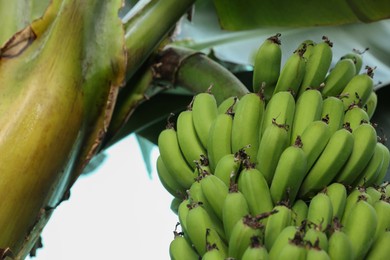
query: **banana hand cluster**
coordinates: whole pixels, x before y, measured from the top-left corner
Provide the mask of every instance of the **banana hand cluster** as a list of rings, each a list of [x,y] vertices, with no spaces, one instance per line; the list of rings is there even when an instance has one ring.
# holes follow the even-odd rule
[[[173,197],[182,232],[176,232],[169,251],[172,259],[304,259],[385,259],[390,253],[390,247],[386,246],[390,241],[390,212],[389,185],[383,181],[390,163],[390,152],[377,132],[376,124],[370,122],[378,101],[373,86],[373,70],[370,66],[362,73],[362,53],[346,53],[331,67],[333,43],[326,37],[319,43],[307,39],[281,64],[280,33],[263,41],[256,55],[254,64],[253,91],[241,97],[231,97],[218,104],[210,87],[207,92],[196,94],[186,110],[169,118],[167,128],[161,132],[158,141],[160,155],[157,161],[157,171],[162,184]]]

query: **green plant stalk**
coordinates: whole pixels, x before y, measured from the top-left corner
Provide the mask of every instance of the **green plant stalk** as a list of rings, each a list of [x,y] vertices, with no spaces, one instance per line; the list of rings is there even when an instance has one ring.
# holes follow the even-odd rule
[[[126,49],[128,53],[127,60],[128,68],[126,76],[128,80],[133,75],[149,56],[158,46],[167,35],[174,29],[176,24],[179,20],[191,7],[195,0],[140,0],[122,20],[125,26],[126,31],[125,35],[126,39]]]
[[[94,148],[90,139],[97,140],[92,133],[101,133],[111,114],[110,103],[114,101],[119,83],[123,82],[125,72],[124,33],[117,15],[122,0],[101,1],[97,0],[80,1],[76,0],[53,0],[45,15],[17,34],[0,49],[0,125],[0,198],[0,248],[12,251],[16,259],[24,259],[37,240],[52,211],[60,202],[67,190],[66,185],[74,168],[75,160],[84,162],[89,159],[83,156],[82,148],[91,152]],[[99,50],[103,51],[98,55],[90,55]],[[101,26],[90,26],[99,22]]]

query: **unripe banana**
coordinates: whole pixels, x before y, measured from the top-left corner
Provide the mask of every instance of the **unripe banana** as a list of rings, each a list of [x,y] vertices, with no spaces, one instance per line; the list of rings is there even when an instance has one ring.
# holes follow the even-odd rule
[[[295,141],[298,135],[301,136],[303,132],[310,123],[317,120],[321,119],[323,101],[320,90],[315,89],[307,89],[300,95],[296,103],[296,107],[292,126],[290,142],[292,145]]]
[[[278,79],[275,88],[273,95],[281,91],[293,91],[294,95],[298,93],[304,74],[305,74],[306,60],[303,56],[304,52],[305,52],[306,48],[298,48],[293,54],[289,56],[282,68]]]
[[[218,109],[216,100],[214,96],[208,92],[200,93],[195,96],[192,103],[193,119],[193,124],[197,135],[203,147],[207,149],[209,132],[210,128],[218,113]]]
[[[226,113],[230,108],[233,113],[234,113],[238,103],[239,103],[239,101],[238,97],[234,96],[231,96],[222,101],[220,105],[219,103],[218,110],[218,114],[222,114]]]
[[[273,95],[273,96],[269,102],[266,107],[262,128],[262,133],[264,133],[266,128],[271,125],[275,122],[280,125],[284,125],[288,126],[288,132],[290,138],[291,129],[295,111],[295,101],[293,96],[290,92],[286,91],[282,91]]]
[[[250,212],[252,215],[256,215],[271,211],[275,204],[273,204],[269,187],[264,177],[253,165],[248,164],[244,166],[244,169],[239,173],[238,180],[238,188],[242,193],[245,197],[249,207]]]
[[[237,152],[244,147],[246,147],[245,150],[251,162],[255,162],[257,155],[259,144],[259,140],[262,127],[263,117],[265,106],[265,104],[262,96],[258,94],[254,93],[248,93],[242,97],[240,101],[237,106],[234,116],[231,135],[232,139],[231,144],[233,153]]]
[[[291,211],[292,209],[292,218],[291,225],[298,226],[302,225],[302,222],[306,220],[307,216],[308,208],[308,206],[304,200],[299,199],[297,200],[296,200],[292,206]]]
[[[329,225],[330,227],[333,217],[333,210],[332,203],[330,199],[326,193],[320,192],[313,197],[310,202],[308,210],[307,219],[309,223],[313,223],[318,226],[319,230],[324,231]]]
[[[304,48],[305,50],[303,57],[307,60],[308,60],[311,54],[314,47],[317,43],[312,40],[308,39],[306,40],[304,40],[298,47],[298,49],[300,49]]]
[[[347,197],[347,190],[345,186],[343,184],[334,182],[336,183],[332,183],[324,189],[324,191],[327,195],[329,198],[331,202],[333,211],[332,218],[336,217],[339,219],[341,219],[343,215],[345,209]]]
[[[375,91],[372,91],[365,105],[364,104],[364,109],[365,109],[370,119],[372,118],[374,114],[378,103],[378,99],[377,95]]]
[[[357,127],[363,123],[368,123],[369,121],[369,117],[366,111],[362,108],[356,105],[351,105],[346,111],[344,116],[343,123],[348,123],[353,132]]]
[[[281,155],[277,165],[270,189],[272,199],[275,204],[279,203],[280,201],[284,201],[288,200],[291,202],[295,201],[299,188],[305,176],[306,171],[306,167],[307,161],[306,156],[302,149],[302,145],[298,137],[296,144],[286,148]]]
[[[352,152],[354,144],[354,138],[350,131],[344,128],[343,128],[336,131],[330,138],[323,151],[306,176],[301,185],[299,193],[299,198],[308,198],[324,188],[332,181],[347,161]]]
[[[198,260],[199,256],[196,252],[188,242],[182,235],[181,233],[175,232],[174,231],[175,236],[173,240],[171,242],[169,246],[169,254],[171,259],[174,260],[180,260],[184,259],[193,260]]]
[[[329,41],[327,37],[323,36],[323,42],[317,44],[311,48],[310,52],[311,52],[306,63],[306,67],[305,72],[300,89],[299,94],[300,95],[308,88],[319,88],[321,83],[323,83],[332,61],[332,49],[333,44]]]
[[[314,224],[308,223],[308,227],[305,233],[303,238],[309,245],[323,250],[326,251],[328,250],[328,239],[326,234],[325,231],[321,230],[321,225],[319,226]]]
[[[375,128],[371,124],[363,123],[355,129],[352,133],[354,137],[354,143],[352,152],[346,163],[338,174],[335,179],[336,182],[340,182],[346,185],[351,185],[355,181],[366,166],[374,153],[377,141],[377,137]]]
[[[387,200],[383,198],[373,203],[373,206],[375,210],[377,216],[378,222],[373,241],[375,242],[385,231],[390,230],[390,202]]]
[[[372,69],[369,67],[367,73],[359,74],[354,76],[348,83],[339,95],[342,96],[342,100],[344,104],[344,109],[347,110],[351,105],[355,104],[363,107],[366,103],[368,101],[369,97],[373,91],[373,85],[374,85],[372,77]]]
[[[341,232],[341,227],[337,226],[331,234],[328,240],[328,253],[331,259],[334,260],[352,260],[353,258],[353,252],[352,243],[349,237],[342,231]]]
[[[214,174],[216,176],[220,179],[229,187],[231,181],[236,181],[236,178],[241,167],[242,161],[246,155],[244,151],[242,150],[234,154],[228,154],[222,157],[218,162],[215,169]]]
[[[284,125],[277,124],[275,119],[265,130],[261,138],[257,155],[257,159],[256,168],[262,173],[266,180],[269,186],[271,182],[280,157],[282,153],[289,145],[289,141],[288,126]]]
[[[382,142],[384,152],[384,156],[383,160],[382,167],[375,179],[373,180],[373,184],[379,185],[383,182],[388,170],[390,163],[390,152],[387,146],[385,146]],[[388,194],[387,196],[389,196]]]
[[[207,250],[205,254],[203,255],[201,259],[204,260],[224,260],[225,258],[225,257],[221,251],[215,246],[210,246]]]
[[[316,120],[307,125],[307,126],[302,133],[301,140],[304,145],[302,147],[307,159],[307,172],[309,171],[317,159],[323,151],[329,140],[331,136],[330,130],[326,120]]]
[[[281,62],[282,57],[282,53],[280,45],[281,44],[280,39],[281,34],[277,34],[266,39],[259,47],[256,54],[254,62],[253,75],[253,92],[260,92],[261,88],[264,83],[264,91],[267,101],[271,97],[280,74]]]
[[[178,208],[178,217],[179,221],[182,231],[186,236],[187,234],[187,229],[186,218],[188,214],[190,205],[191,203],[190,199],[184,199],[180,204]]]
[[[371,186],[365,188],[365,192],[370,196],[371,200],[369,202],[373,205],[378,201],[384,196],[385,198],[385,196],[380,190],[380,188]]]
[[[222,221],[222,212],[223,204],[220,202],[223,202],[228,194],[228,186],[221,180],[217,177],[211,174],[210,174],[206,176],[200,181],[201,184],[202,192],[213,210],[217,217]]]
[[[180,149],[179,142],[178,143],[177,133],[171,125],[167,125],[169,126],[160,133],[158,139],[158,144],[160,155],[167,169],[171,174],[174,179],[185,189],[188,189],[192,184],[196,176],[193,174],[193,170],[191,168],[187,163]]]
[[[194,246],[199,255],[204,255],[206,251],[206,242],[213,244],[215,243],[219,250],[223,251],[224,250],[226,251],[227,246],[219,236],[217,232],[215,231],[216,229],[206,210],[197,203],[193,203],[188,213],[186,218],[187,230],[188,235]]]
[[[293,239],[296,235],[297,234],[301,236],[302,236],[302,231],[301,231],[295,226],[286,226],[281,232],[274,243],[272,247],[269,251],[269,258],[270,260],[279,259],[277,258],[281,251],[284,246],[289,243],[289,241]]]
[[[331,260],[330,256],[328,255],[327,251],[324,250],[320,248],[313,246],[315,247],[309,247],[311,248],[307,249],[306,258],[306,260]]]
[[[230,187],[229,192],[222,204],[222,217],[224,229],[226,235],[227,241],[230,241],[231,234],[235,224],[245,216],[249,214],[249,207],[247,202],[244,196],[238,189],[237,184],[232,184]]]
[[[267,249],[263,246],[261,242],[261,238],[258,236],[254,236],[252,237],[251,238],[251,243],[249,246],[244,252],[242,256],[241,260],[267,260],[269,259],[269,255]]]
[[[251,215],[246,215],[240,220],[236,223],[232,231],[229,243],[228,256],[237,259],[241,259],[246,249],[250,246],[251,242],[251,237],[258,236],[262,237],[262,234],[264,226],[261,223],[257,218]]]
[[[350,59],[344,59],[338,61],[335,65],[333,69],[331,69],[324,82],[324,86],[322,90],[322,94],[324,97],[333,96],[338,96],[343,90],[348,83],[355,75],[356,70],[354,62]]]
[[[173,175],[169,172],[164,163],[161,156],[159,155],[156,161],[156,164],[157,174],[161,183],[166,190],[172,195],[177,198],[186,196],[185,195],[185,190],[176,180]]]
[[[346,221],[345,225],[343,229],[347,236],[350,238],[352,246],[352,251],[354,255],[354,259],[364,259],[367,253],[374,241],[374,237],[376,230],[378,221],[376,213],[374,208],[364,199],[360,199],[353,207]]]
[[[344,119],[344,107],[343,103],[339,97],[331,96],[329,96],[323,100],[323,104],[322,109],[321,118],[325,118],[327,119],[331,134],[332,134],[341,128],[342,128]]]
[[[363,186],[363,185],[367,187],[373,184],[374,181],[378,175],[382,168],[384,160],[385,154],[385,149],[387,149],[382,143],[378,142],[377,141],[374,153],[367,165],[359,176],[355,181],[353,185],[351,186],[356,186],[358,185]]]
[[[291,210],[288,206],[288,205],[283,204],[279,204],[274,207],[272,210],[277,212],[268,217],[264,236],[264,244],[268,251],[271,249],[278,236],[282,231],[285,227],[289,226],[291,222],[292,214]]]
[[[170,204],[170,208],[175,215],[178,215],[178,210],[179,206],[183,200],[182,198],[173,197]]]
[[[292,240],[289,240],[287,244],[282,247],[280,252],[278,256],[274,259],[283,260],[292,259],[301,260],[305,260],[306,258],[306,250],[301,235],[298,234],[300,233],[296,233],[296,234]]]
[[[390,240],[390,231],[386,231],[380,236],[372,246],[366,257],[366,260],[370,260],[387,259],[390,253],[390,246],[389,248]]]
[[[344,55],[340,58],[341,60],[346,59],[350,59],[354,62],[356,71],[356,73],[357,75],[360,71],[362,67],[363,63],[362,54],[369,49],[367,48],[363,51],[362,52],[354,49],[354,51],[350,53],[348,53]]]
[[[207,156],[209,160],[211,170],[213,173],[218,162],[224,155],[232,153],[231,144],[232,129],[233,121],[233,117],[231,113],[231,108],[226,113],[218,115],[210,128],[208,141],[208,145]]]
[[[369,194],[367,194],[365,188],[363,187],[356,187],[358,188],[354,188],[348,195],[347,198],[343,215],[341,219],[341,224],[344,226],[347,220],[352,209],[358,201],[362,198],[363,198],[368,201],[371,202],[371,198]]]
[[[183,155],[189,165],[194,169],[196,168],[196,163],[200,158],[206,154],[206,151],[198,137],[193,120],[193,111],[189,110],[185,110],[187,111],[182,111],[179,115],[177,119],[177,125],[176,129],[178,142]]]

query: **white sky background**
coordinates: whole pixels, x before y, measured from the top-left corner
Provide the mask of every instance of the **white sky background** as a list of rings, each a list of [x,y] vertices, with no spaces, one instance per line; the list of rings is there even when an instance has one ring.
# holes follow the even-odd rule
[[[148,177],[142,156],[137,142],[133,134],[107,150],[108,157],[98,170],[89,176],[80,178],[71,189],[71,199],[62,203],[56,210],[42,233],[44,248],[39,250],[35,260],[76,260],[137,259],[169,259],[169,244],[173,237],[173,231],[178,218],[170,209],[171,197],[160,183],[154,165],[152,179]],[[155,163],[158,153],[157,147],[153,152],[153,163]]]

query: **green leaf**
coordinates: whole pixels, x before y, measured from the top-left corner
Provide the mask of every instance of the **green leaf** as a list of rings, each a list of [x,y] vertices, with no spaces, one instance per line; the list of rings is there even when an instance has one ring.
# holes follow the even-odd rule
[[[362,22],[366,23],[386,19],[390,17],[390,6],[388,0],[368,1],[370,0],[349,0],[345,1],[331,0],[326,1],[320,0],[313,1],[301,0],[290,1],[288,0],[266,0],[262,1],[254,0],[249,0],[245,1],[239,0],[214,0],[220,22],[221,28],[229,30],[241,30],[254,29],[267,26],[283,26],[291,27],[314,26],[322,26],[348,24]]]
[[[138,142],[141,152],[145,165],[148,175],[151,179],[151,176],[153,168],[152,164],[153,162],[151,157],[151,153],[154,148],[156,147],[153,143],[146,139],[138,135],[135,135],[136,138]]]

